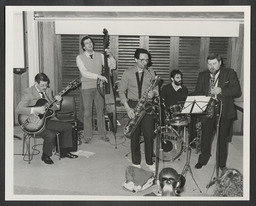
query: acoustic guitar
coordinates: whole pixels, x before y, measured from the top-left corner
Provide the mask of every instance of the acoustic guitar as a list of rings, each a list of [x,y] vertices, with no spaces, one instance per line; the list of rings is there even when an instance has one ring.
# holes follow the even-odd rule
[[[43,130],[46,123],[46,120],[51,117],[54,116],[55,112],[52,108],[51,110],[52,105],[57,101],[54,96],[50,101],[45,100],[47,99],[42,98],[38,100],[34,106],[30,106],[33,107],[42,107],[42,105],[45,109],[45,113],[43,114],[32,114],[28,115],[20,114],[18,116],[18,121],[20,125],[24,132],[31,133],[35,134],[40,132]],[[75,88],[79,86],[81,82],[79,81],[81,80],[77,79],[69,83],[67,87],[61,91],[58,95],[62,96],[70,90]]]

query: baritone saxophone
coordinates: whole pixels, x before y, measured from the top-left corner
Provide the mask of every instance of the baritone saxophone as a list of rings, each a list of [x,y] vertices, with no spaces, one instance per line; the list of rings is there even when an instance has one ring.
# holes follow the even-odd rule
[[[134,132],[140,122],[147,112],[148,107],[149,108],[152,108],[153,104],[152,99],[149,99],[148,97],[148,93],[151,91],[158,85],[160,78],[159,76],[155,76],[154,79],[151,80],[150,85],[147,90],[146,90],[142,96],[134,109],[135,116],[133,117],[135,118],[129,119],[129,120],[125,126],[124,129],[124,134],[128,137],[130,137]]]

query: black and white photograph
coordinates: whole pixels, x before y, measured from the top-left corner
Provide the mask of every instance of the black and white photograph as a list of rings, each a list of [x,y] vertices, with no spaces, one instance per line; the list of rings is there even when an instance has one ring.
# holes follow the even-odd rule
[[[20,6],[5,6],[5,112],[9,114],[5,116],[5,201],[95,201],[232,201],[250,201],[250,145],[250,103],[251,41],[251,5],[231,6],[105,6]]]

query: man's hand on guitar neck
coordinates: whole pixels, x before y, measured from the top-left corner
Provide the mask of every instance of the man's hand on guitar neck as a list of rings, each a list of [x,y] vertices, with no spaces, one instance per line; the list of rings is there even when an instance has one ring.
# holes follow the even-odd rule
[[[63,99],[62,98],[60,95],[56,95],[55,98],[57,101],[58,102],[59,102]]]
[[[56,95],[55,98],[57,100],[56,104],[57,108],[60,108],[60,103],[62,99],[63,98],[59,95]]]

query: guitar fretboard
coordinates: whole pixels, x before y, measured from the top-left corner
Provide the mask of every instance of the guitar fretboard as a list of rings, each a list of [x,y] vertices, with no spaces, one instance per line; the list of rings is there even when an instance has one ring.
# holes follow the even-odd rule
[[[63,96],[66,92],[73,88],[74,88],[80,84],[79,80],[77,79],[75,80],[74,80],[70,83],[69,84],[69,85],[60,92],[58,94],[59,96]],[[57,101],[57,100],[54,96],[50,101],[44,104],[43,107],[46,109],[50,107],[53,103]]]

